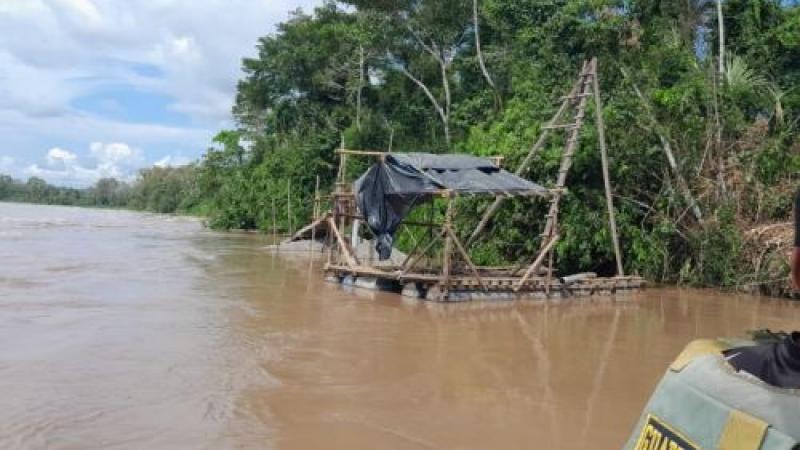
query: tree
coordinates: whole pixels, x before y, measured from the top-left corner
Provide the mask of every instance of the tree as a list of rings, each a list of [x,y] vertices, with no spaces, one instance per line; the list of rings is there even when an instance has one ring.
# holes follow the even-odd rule
[[[426,96],[441,121],[446,142],[449,147],[452,140],[450,121],[453,103],[451,84],[452,70],[454,62],[467,48],[466,43],[471,32],[472,6],[471,2],[463,0],[452,0],[433,2],[417,1],[395,2],[365,2],[356,0],[351,3],[365,9],[385,14],[387,26],[388,44],[386,51],[386,67],[391,70],[397,70],[417,86]],[[426,78],[433,78],[428,66],[431,62],[435,65],[441,92],[435,92]]]
[[[48,185],[44,180],[38,177],[30,177],[27,182],[25,188],[27,201],[35,203],[45,203],[47,199]]]
[[[95,204],[99,206],[117,206],[123,204],[119,198],[121,185],[118,180],[111,178],[103,178],[98,180],[94,188]]]

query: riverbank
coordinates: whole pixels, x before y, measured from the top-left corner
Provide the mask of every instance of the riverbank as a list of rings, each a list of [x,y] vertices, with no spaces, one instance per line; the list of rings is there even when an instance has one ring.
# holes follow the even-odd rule
[[[796,298],[798,294],[793,290],[790,280],[790,268],[789,263],[794,244],[794,226],[792,222],[782,222],[762,225],[745,231],[742,253],[742,269],[747,271],[737,289],[745,292],[760,293],[768,295]]]

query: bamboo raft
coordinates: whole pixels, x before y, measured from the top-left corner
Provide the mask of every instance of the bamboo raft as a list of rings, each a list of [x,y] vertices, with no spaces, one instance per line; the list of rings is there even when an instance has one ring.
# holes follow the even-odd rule
[[[356,206],[356,197],[347,178],[347,157],[371,157],[382,163],[396,154],[386,152],[339,149],[339,168],[335,190],[330,197],[333,208],[322,215],[319,194],[315,195],[313,222],[296,233],[292,240],[325,235],[327,249],[326,280],[354,287],[394,291],[411,297],[437,301],[458,301],[482,299],[506,299],[547,298],[596,295],[616,295],[643,289],[646,283],[641,277],[624,274],[613,205],[597,72],[597,59],[584,62],[580,76],[558,110],[514,174],[500,173],[513,181],[528,169],[535,156],[544,146],[551,131],[562,130],[568,132],[555,187],[545,190],[550,202],[538,253],[529,264],[504,267],[481,267],[474,263],[469,251],[487,228],[492,217],[506,198],[538,195],[542,192],[514,192],[487,189],[481,193],[494,200],[468,238],[462,242],[454,226],[456,201],[466,191],[450,188],[424,192],[432,204],[438,199],[447,203],[442,223],[436,223],[432,212],[427,222],[403,221],[402,227],[426,227],[429,238],[428,243],[418,242],[401,263],[375,263],[372,258],[359,258],[354,249],[359,248],[361,224],[367,222]],[[558,220],[560,202],[566,191],[566,181],[579,140],[589,98],[595,99],[595,116],[599,142],[610,232],[617,272],[613,277],[599,277],[592,272],[558,277],[554,268],[554,249],[561,236]],[[490,161],[498,171],[503,157],[488,157]],[[560,123],[566,111],[573,111],[572,122]],[[438,244],[443,248],[435,256],[432,251]]]
[[[645,280],[636,276],[598,277],[593,274],[577,274],[581,277],[564,280],[560,278],[549,279],[545,276],[530,277],[521,285],[521,277],[510,275],[484,275],[478,280],[472,275],[453,275],[448,279],[446,298],[442,289],[443,278],[439,275],[418,273],[403,274],[400,268],[388,271],[378,270],[368,266],[354,267],[335,265],[328,265],[326,271],[329,281],[360,288],[400,292],[404,296],[421,299],[441,301],[492,300],[510,300],[577,297],[595,295],[613,295],[637,291],[645,287]]]

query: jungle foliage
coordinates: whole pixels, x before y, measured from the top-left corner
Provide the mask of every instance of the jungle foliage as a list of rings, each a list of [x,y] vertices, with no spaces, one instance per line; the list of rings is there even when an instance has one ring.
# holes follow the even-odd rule
[[[245,59],[234,110],[239,128],[222,132],[200,165],[202,185],[211,194],[212,224],[224,228],[271,228],[273,200],[281,228],[287,228],[286,203],[291,201],[295,225],[308,219],[316,175],[329,190],[336,174],[336,147],[503,155],[507,167],[516,168],[574,79],[584,58],[599,57],[612,176],[627,272],[638,272],[653,280],[731,286],[744,282],[741,274],[757,271],[744,253],[747,230],[763,223],[788,220],[800,159],[798,128],[800,69],[800,9],[795,2],[772,0],[724,0],[724,57],[721,66],[716,1],[595,0],[516,0],[366,1],[329,2],[309,15],[298,12],[272,35],[258,39],[256,57]],[[558,266],[562,271],[591,270],[609,274],[614,266],[605,217],[595,129],[587,124],[570,178],[562,216],[563,240],[557,248]],[[481,262],[525,259],[537,248],[546,205],[522,200],[508,203],[474,252]],[[526,177],[552,184],[562,143],[557,139],[541,153]],[[473,227],[486,202],[460,201],[463,232]],[[665,143],[674,154],[677,165],[672,169],[664,153]]]

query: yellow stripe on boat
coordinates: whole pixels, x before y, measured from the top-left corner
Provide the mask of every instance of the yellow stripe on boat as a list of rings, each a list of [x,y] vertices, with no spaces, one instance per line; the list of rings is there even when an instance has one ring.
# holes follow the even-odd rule
[[[729,418],[719,442],[719,450],[758,450],[760,449],[769,425],[765,422],[746,413],[734,409],[730,414]]]

